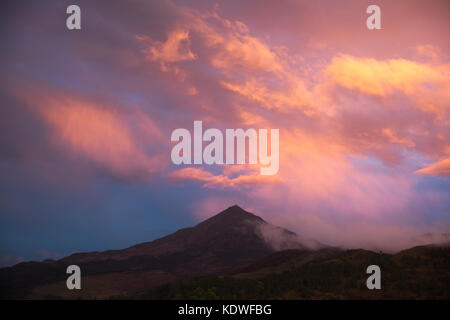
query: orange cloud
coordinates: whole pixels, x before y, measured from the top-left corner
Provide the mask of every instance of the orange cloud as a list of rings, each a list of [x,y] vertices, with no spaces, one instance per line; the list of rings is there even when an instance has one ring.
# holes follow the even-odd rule
[[[188,24],[190,29],[196,32],[202,37],[205,46],[213,50],[210,54],[210,61],[211,65],[226,72],[232,69],[239,72],[246,71],[261,73],[261,72],[278,73],[283,72],[283,65],[273,48],[260,39],[249,34],[249,29],[242,21],[232,21],[219,16],[216,12],[204,14],[198,14],[197,12],[186,10],[185,13],[190,22]]]
[[[334,58],[326,71],[333,80],[340,85],[346,88],[355,89],[363,93],[378,96],[385,96],[393,93],[397,91],[409,96],[421,110],[433,113],[442,118],[444,112],[448,107],[447,101],[450,99],[450,70],[448,65],[433,65],[421,63],[405,59],[393,59],[382,61],[371,58],[358,58],[347,55],[341,55]],[[435,47],[433,53],[437,54]]]
[[[237,84],[229,82],[222,82],[222,85],[226,88],[241,95],[246,97],[251,100],[255,101],[269,110],[273,109],[282,111],[295,110],[304,110],[306,114],[313,114],[312,110],[307,108],[310,96],[308,92],[301,82],[297,83],[297,86],[292,88],[288,88],[283,91],[275,90],[268,87],[264,84],[254,79],[243,84]]]
[[[407,147],[411,148],[415,147],[415,143],[409,139],[405,138],[401,138],[399,137],[394,133],[392,129],[388,128],[383,128],[381,132],[383,137],[384,136],[387,137],[389,142],[395,144],[403,145]]]
[[[425,83],[440,83],[449,81],[449,74],[438,68],[404,59],[393,59],[385,61],[381,61],[371,58],[357,58],[346,55],[342,55],[333,59],[327,70],[335,81],[346,88],[357,89],[365,93],[382,96],[397,91],[401,91],[407,94],[415,93]]]
[[[443,60],[439,47],[427,45],[416,46],[419,55],[429,57],[429,63],[414,61],[409,58],[384,59],[360,58],[349,55],[339,55],[331,58],[314,56],[313,60],[309,59],[307,49],[303,56],[284,46],[272,45],[269,38],[257,38],[243,22],[224,19],[216,11],[205,13],[180,7],[178,13],[183,17],[172,31],[167,34],[167,40],[161,43],[142,36],[138,39],[148,43],[149,60],[161,62],[174,73],[175,77],[183,80],[189,94],[195,95],[200,112],[209,111],[204,117],[212,121],[217,121],[214,115],[218,108],[212,107],[207,109],[202,106],[211,103],[211,97],[201,91],[203,83],[193,83],[205,75],[189,77],[198,70],[214,68],[216,72],[211,79],[233,94],[219,93],[227,98],[240,125],[272,127],[271,121],[277,122],[274,127],[286,125],[283,132],[299,129],[296,133],[313,153],[310,165],[305,159],[309,159],[309,154],[295,148],[296,138],[291,142],[281,141],[285,153],[289,154],[289,148],[300,152],[283,158],[283,166],[291,167],[289,159],[301,156],[304,172],[316,172],[311,177],[311,186],[321,180],[316,178],[331,167],[336,158],[344,167],[348,156],[365,157],[376,157],[386,164],[399,164],[404,156],[404,149],[427,156],[431,153],[442,154],[442,141],[446,138],[445,127],[450,97],[450,66],[438,62]],[[229,184],[220,175],[213,178],[205,171],[192,177],[211,184]],[[423,127],[428,125],[417,120],[421,112],[429,113],[427,119],[440,122],[433,133]],[[416,109],[414,114],[399,118],[390,115],[391,108],[412,107]],[[331,186],[332,179],[323,176],[323,184],[338,188],[341,180]],[[347,94],[341,87],[356,90],[362,94],[357,97]],[[193,37],[198,56],[191,51],[189,35]],[[195,59],[195,68],[177,63]],[[327,155],[315,158],[315,148]],[[330,156],[325,150],[337,150]],[[299,164],[293,164],[291,170],[295,171]],[[310,147],[317,142],[320,147]],[[305,134],[306,130],[312,130],[310,134]],[[284,118],[289,113],[289,121]],[[304,115],[310,119],[305,121]]]
[[[72,155],[81,159],[92,161],[118,175],[122,177],[131,177],[144,176],[162,167],[164,163],[158,154],[151,155],[146,152],[142,143],[138,143],[139,140],[152,141],[160,141],[162,136],[158,127],[147,115],[140,111],[121,111],[110,106],[99,105],[66,93],[43,94],[32,91],[26,97],[22,97],[34,111],[41,115],[54,132],[53,141],[64,150],[68,150]]]
[[[271,184],[282,182],[280,178],[276,176],[265,176],[257,174],[251,174],[247,175],[243,174],[235,178],[230,178],[224,174],[215,175],[201,168],[189,167],[173,171],[169,175],[169,179],[176,182],[177,181],[191,180],[195,181],[204,182],[203,187],[219,187],[232,188],[240,186]]]
[[[440,176],[449,177],[450,175],[450,158],[446,158],[435,162],[424,168],[416,171],[415,173],[421,175]]]
[[[440,48],[435,46],[429,45],[418,45],[416,49],[417,53],[420,55],[431,59],[431,61],[436,62],[440,59],[441,53],[441,52]]]
[[[227,89],[258,103],[263,108],[284,112],[301,111],[309,115],[314,114],[312,99],[303,79],[294,72],[291,64],[302,58],[297,55],[294,57],[287,54],[287,48],[271,45],[262,39],[250,34],[248,27],[242,21],[232,21],[219,16],[216,12],[203,14],[186,8],[180,10],[185,19],[177,29],[168,33],[166,42],[153,41],[149,37],[141,35],[135,38],[149,46],[145,51],[147,59],[151,61],[159,61],[163,71],[171,71],[175,78],[184,82],[188,87],[186,92],[198,94],[199,90],[186,80],[189,76],[186,66],[181,66],[179,62],[194,60],[199,64],[206,62],[212,67],[220,71],[219,76],[222,80],[218,82]],[[196,45],[202,53],[201,60],[191,51],[189,37],[191,33],[195,35],[197,41]],[[280,83],[274,84],[274,76]]]
[[[243,67],[251,71],[268,72],[276,73],[282,71],[283,67],[279,62],[275,53],[266,45],[256,38],[248,35],[232,35],[221,44],[221,49],[212,59],[212,65],[221,69],[229,69],[235,67]]]
[[[159,61],[163,63],[172,63],[181,61],[192,60],[196,60],[196,55],[190,50],[189,30],[178,29],[170,32],[165,42],[153,41],[149,38],[142,35],[136,36],[137,40],[149,43],[150,47],[146,50],[147,58],[150,60],[155,61]]]
[[[153,171],[155,164],[135,142],[133,135],[127,127],[119,114],[111,110],[101,109],[95,106],[85,104],[82,102],[69,100],[65,102],[63,107],[52,104],[43,110],[43,115],[48,122],[56,129],[58,136],[71,150],[77,153],[81,153],[101,164],[105,164],[116,172],[127,175],[131,174],[136,169],[149,172]],[[147,118],[143,118],[143,123],[144,129],[154,133],[155,129],[151,120]]]

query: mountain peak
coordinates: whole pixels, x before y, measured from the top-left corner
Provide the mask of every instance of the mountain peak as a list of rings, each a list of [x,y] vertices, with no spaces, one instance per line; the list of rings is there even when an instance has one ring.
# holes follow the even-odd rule
[[[222,225],[229,225],[240,224],[245,221],[250,221],[255,222],[266,223],[262,218],[247,211],[243,209],[237,205],[233,205],[212,217],[200,223],[199,225],[210,225],[218,223]]]
[[[224,210],[220,213],[218,214],[224,214],[241,215],[249,215],[254,217],[258,217],[257,216],[245,210],[237,205],[234,205]]]

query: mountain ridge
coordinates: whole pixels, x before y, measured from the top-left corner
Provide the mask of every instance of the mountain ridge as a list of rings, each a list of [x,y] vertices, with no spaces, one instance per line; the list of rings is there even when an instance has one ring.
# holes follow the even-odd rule
[[[234,205],[192,227],[184,228],[166,236],[119,250],[110,250],[99,252],[76,253],[55,261],[33,262],[22,263],[11,267],[0,269],[0,288],[12,296],[36,295],[35,288],[52,284],[58,293],[67,291],[65,284],[67,266],[73,264],[79,265],[83,274],[84,292],[92,292],[97,296],[103,296],[97,288],[102,285],[105,289],[104,296],[112,293],[121,294],[127,291],[137,291],[153,285],[200,275],[217,274],[225,274],[254,262],[263,257],[280,250],[292,248],[307,250],[308,246],[301,243],[301,238],[289,230],[274,226],[260,217]]]
[[[265,238],[258,232],[261,226],[269,226],[270,224],[260,217],[244,210],[235,204],[217,214],[191,227],[182,228],[170,234],[154,240],[137,244],[124,249],[88,252],[82,253],[75,253],[61,259],[68,262],[87,262],[86,257],[96,260],[105,260],[110,259],[119,260],[128,258],[129,256],[146,255],[150,254],[157,256],[169,252],[173,252],[181,250],[196,242],[204,244],[211,241],[211,237],[224,243],[224,240],[216,239],[228,233],[237,234],[250,234],[256,232],[255,235],[261,238],[256,237],[252,240],[256,242],[264,241],[258,244],[262,247],[267,246],[269,251],[271,251],[269,240]],[[280,232],[286,235],[295,235],[295,233],[286,229],[274,226],[274,228],[280,228]]]

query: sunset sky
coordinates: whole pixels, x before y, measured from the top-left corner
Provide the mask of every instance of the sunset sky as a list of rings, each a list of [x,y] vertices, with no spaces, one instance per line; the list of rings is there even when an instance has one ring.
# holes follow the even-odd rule
[[[194,224],[236,203],[267,221],[331,245],[396,250],[410,245],[411,238],[427,232],[440,233],[450,232],[450,1],[419,1],[325,1],[277,0],[229,1],[76,1],[12,1],[2,11],[1,23],[0,210],[0,265],[10,265],[25,260],[56,259],[73,252],[118,249],[153,239]],[[280,167],[277,176],[260,176],[258,165],[216,165],[178,166],[171,164],[171,132],[178,127],[193,131],[193,120],[203,120],[203,128],[279,128]],[[66,6],[76,3],[80,6],[82,30],[66,29]],[[380,5],[382,30],[366,29],[366,7],[371,4]]]

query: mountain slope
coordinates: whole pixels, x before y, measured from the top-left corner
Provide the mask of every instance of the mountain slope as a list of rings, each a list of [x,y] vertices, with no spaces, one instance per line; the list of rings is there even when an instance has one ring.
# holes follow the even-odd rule
[[[343,250],[327,249],[311,252],[300,250],[290,250],[275,253],[258,261],[234,274],[226,277],[209,276],[171,285],[164,285],[146,292],[136,297],[142,299],[333,299],[437,299],[450,300],[450,245],[446,244],[421,246],[405,250],[395,254],[378,253],[363,249]],[[381,272],[381,290],[368,290],[366,286],[366,267],[373,264],[380,266]],[[312,256],[316,257],[307,261]]]
[[[53,295],[69,297],[97,297],[102,298],[114,295],[137,292],[156,285],[200,275],[223,274],[252,263],[278,250],[295,248],[306,250],[310,247],[321,247],[319,243],[301,238],[292,232],[269,224],[259,217],[236,206],[231,207],[191,228],[182,229],[165,237],[153,241],[140,244],[121,250],[111,250],[103,252],[77,253],[57,261],[34,262],[22,263],[12,267],[0,269],[0,288],[2,296],[20,298],[25,296],[42,297]],[[83,290],[68,291],[65,284],[67,276],[65,269],[72,264],[79,265],[82,271]]]

